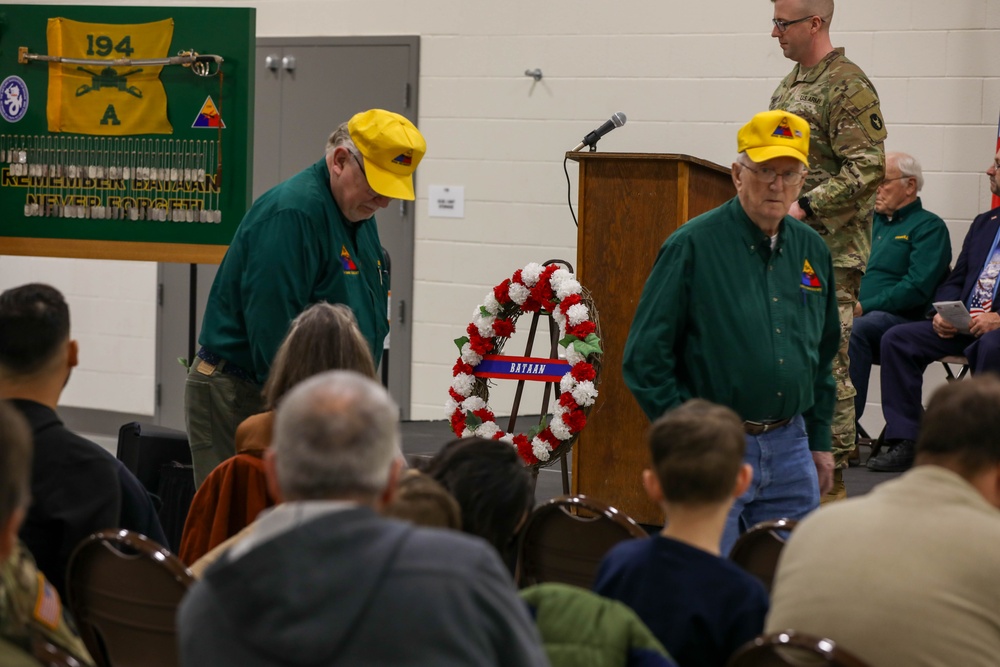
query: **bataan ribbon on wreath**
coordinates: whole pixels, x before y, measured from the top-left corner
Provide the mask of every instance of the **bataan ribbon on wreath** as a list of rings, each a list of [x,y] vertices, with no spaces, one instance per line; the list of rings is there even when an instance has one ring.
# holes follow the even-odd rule
[[[168,119],[166,93],[159,76],[163,66],[112,66],[99,62],[89,65],[50,62],[47,107],[48,131],[53,132],[67,132],[96,135],[172,134],[173,129]],[[110,61],[118,59],[151,59],[167,57],[172,39],[174,23],[172,19],[142,24],[107,24],[78,22],[63,18],[50,18],[47,25],[47,44],[49,55],[67,58]]]
[[[459,437],[475,436],[509,442],[528,465],[538,465],[550,460],[553,453],[571,444],[585,425],[587,413],[597,398],[598,362],[602,355],[595,319],[591,314],[592,302],[572,273],[556,264],[545,266],[532,262],[492,289],[466,329],[468,335],[455,340],[461,354],[453,368],[453,378],[445,408],[453,431]],[[559,382],[560,393],[551,415],[527,434],[506,433],[496,422],[496,417],[487,404],[488,388],[485,378]],[[514,357],[494,354],[515,331],[515,320],[524,312],[544,311],[551,314],[559,328],[565,359]]]

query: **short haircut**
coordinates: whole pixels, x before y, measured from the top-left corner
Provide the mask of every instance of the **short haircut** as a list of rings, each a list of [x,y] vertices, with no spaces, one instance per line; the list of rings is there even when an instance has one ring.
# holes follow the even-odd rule
[[[461,509],[463,531],[484,538],[506,559],[511,556],[512,541],[525,515],[534,506],[534,493],[531,476],[513,446],[506,442],[475,437],[451,440],[426,465],[424,472],[436,480],[456,498]]]
[[[339,146],[343,146],[353,153],[358,155],[358,151],[350,135],[348,128],[348,122],[345,121],[334,130],[328,138],[326,145],[325,152],[328,154],[332,152]]]
[[[991,373],[978,375],[974,378],[948,383],[937,390],[932,396],[923,417],[916,447],[917,453],[925,462],[946,461],[954,465],[963,476],[970,477],[987,468],[1000,464],[1000,377]]]
[[[745,434],[742,422],[737,414],[729,408],[701,399],[692,399],[662,416],[651,425],[647,438],[653,468],[667,502],[688,505],[702,505],[720,503],[731,496],[745,453]]]
[[[264,386],[263,395],[267,409],[274,409],[281,398],[294,386],[306,378],[327,370],[352,370],[368,377],[375,378],[376,372],[370,349],[350,308],[344,305],[320,302],[310,306],[294,319],[274,358],[267,381]]]
[[[27,508],[30,501],[30,477],[33,442],[30,428],[24,417],[6,401],[0,400],[0,525],[5,525],[16,510],[20,508]]]
[[[387,516],[408,521],[420,526],[462,530],[460,506],[453,496],[439,483],[430,477],[416,470],[410,470],[400,479],[394,500],[382,512]]]
[[[907,178],[913,177],[916,180],[917,192],[921,191],[924,185],[924,179],[921,166],[918,160],[914,157],[906,153],[898,152],[891,152],[886,154],[886,162],[893,158],[902,177]]]
[[[0,369],[6,374],[16,376],[30,376],[41,370],[54,358],[60,347],[69,337],[70,319],[68,306],[63,296],[57,289],[45,284],[32,283],[4,291],[0,296]]]
[[[273,444],[278,485],[283,495],[290,500],[321,500],[363,496],[374,498],[386,488],[394,459],[401,456],[398,408],[384,388],[373,380],[352,371],[326,371],[301,383],[289,392],[276,410]]]
[[[825,22],[828,26],[832,21],[834,13],[834,0],[799,0],[803,11],[809,16],[820,16]],[[773,4],[776,0],[771,0]]]

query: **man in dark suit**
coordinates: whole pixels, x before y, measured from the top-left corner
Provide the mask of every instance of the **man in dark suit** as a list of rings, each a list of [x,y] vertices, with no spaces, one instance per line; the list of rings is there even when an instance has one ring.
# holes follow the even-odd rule
[[[953,270],[936,292],[934,301],[962,301],[973,316],[969,333],[963,333],[937,313],[932,320],[897,325],[886,333],[881,342],[881,380],[883,413],[886,421],[885,440],[889,448],[867,462],[869,469],[881,472],[901,472],[912,466],[922,410],[922,382],[924,370],[933,361],[949,355],[965,355],[973,373],[1000,372],[1000,303],[995,299],[1000,271],[1000,207],[980,215],[973,221]],[[992,193],[1000,195],[1000,151],[986,172]]]
[[[80,541],[98,530],[124,528],[139,532],[162,544],[167,543],[152,503],[139,481],[113,456],[98,445],[68,430],[56,413],[57,403],[78,359],[78,344],[71,336],[69,308],[62,294],[53,287],[42,284],[29,284],[7,290],[0,294],[0,399],[6,399],[27,420],[32,432],[34,448],[31,478],[31,503],[19,533],[21,539],[36,561],[39,568],[65,600],[65,573],[71,553]]]

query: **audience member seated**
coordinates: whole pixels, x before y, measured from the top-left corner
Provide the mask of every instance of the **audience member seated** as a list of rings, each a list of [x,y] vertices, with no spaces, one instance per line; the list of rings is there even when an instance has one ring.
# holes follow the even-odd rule
[[[32,449],[31,431],[24,418],[6,402],[0,400],[0,666],[40,665],[31,655],[33,642],[40,639],[51,643],[75,658],[83,665],[93,665],[91,658],[63,609],[59,595],[48,581],[37,570],[30,553],[18,542],[17,534],[30,502],[30,476]]]
[[[881,391],[883,414],[886,423],[884,437],[889,447],[867,462],[868,469],[881,472],[903,472],[913,464],[922,411],[922,382],[925,369],[936,360],[948,355],[962,355],[968,358],[972,373],[1000,372],[1000,303],[996,298],[1000,266],[1000,208],[981,214],[972,222],[953,270],[936,292],[934,301],[962,301],[972,316],[969,333],[962,333],[938,312],[932,320],[896,325],[883,336],[881,347]],[[1000,196],[1000,151],[986,172],[992,193]]]
[[[861,280],[859,299],[855,306],[853,325],[849,342],[850,376],[857,393],[855,399],[855,418],[860,420],[866,404],[871,367],[879,352],[882,336],[894,325],[923,319],[931,306],[931,297],[947,274],[952,252],[949,233],[945,222],[937,215],[924,209],[919,195],[924,183],[921,166],[915,158],[905,153],[891,152],[886,155],[885,176],[877,191],[870,255],[865,274]]]
[[[791,534],[779,563],[767,631],[792,629],[831,638],[872,667],[910,665],[984,667],[997,665],[1000,654],[1000,560],[996,554],[1000,536],[1000,378],[990,375],[948,384],[936,391],[929,403],[918,439],[916,466],[900,478],[881,484],[867,495],[825,508],[802,521]]]
[[[408,470],[403,474],[397,487],[396,495],[383,511],[384,516],[407,521],[419,526],[457,530],[462,530],[461,510],[455,498],[440,484],[430,477],[416,470]]]
[[[0,293],[0,398],[6,398],[26,418],[33,431],[34,453],[32,468],[31,505],[20,532],[21,538],[34,557],[39,568],[64,597],[65,593],[65,572],[71,552],[81,540],[96,531],[112,528],[124,528],[138,532],[161,544],[167,542],[150,498],[141,484],[115,457],[98,445],[67,430],[55,411],[63,389],[77,363],[78,343],[70,338],[70,317],[68,307],[61,293],[48,285],[29,284]]]
[[[514,448],[505,442],[474,437],[451,440],[427,463],[424,472],[437,481],[457,500],[461,509],[462,531],[483,538],[495,548],[512,575],[516,564],[518,534],[534,504],[534,487],[530,472],[526,468]]]
[[[354,372],[331,371],[302,382],[283,399],[276,410],[273,445],[264,455],[269,483],[283,502],[261,515],[251,536],[222,555],[185,597],[178,615],[183,666],[303,664],[384,665],[548,665],[538,633],[496,553],[488,545],[457,532],[423,528],[379,516],[377,512],[392,498],[402,465],[398,408],[379,384]]]
[[[192,565],[209,552],[239,533],[265,509],[276,503],[267,488],[261,456],[271,442],[274,410],[281,399],[295,384],[320,372],[337,369],[354,370],[374,379],[376,373],[367,343],[360,331],[353,314],[347,306],[320,302],[304,310],[292,323],[277,353],[263,391],[266,412],[252,416],[238,426],[235,439],[237,455],[226,460],[212,471],[199,488],[192,502],[184,529],[178,557]],[[206,562],[198,567],[204,569]]]
[[[551,667],[677,667],[663,646],[635,613],[625,605],[578,587],[559,583],[543,583],[523,589],[520,594],[527,604],[537,623]]]
[[[660,534],[648,540],[627,540],[613,547],[601,563],[593,591],[629,605],[648,626],[681,667],[722,666],[733,652],[762,631],[769,600],[762,584],[731,561],[720,557],[720,543],[732,501],[744,493],[752,480],[752,467],[744,463],[745,437],[742,420],[731,409],[694,398],[660,418],[650,427],[648,438],[652,467],[643,471],[643,482],[648,496],[662,507],[667,521]]]

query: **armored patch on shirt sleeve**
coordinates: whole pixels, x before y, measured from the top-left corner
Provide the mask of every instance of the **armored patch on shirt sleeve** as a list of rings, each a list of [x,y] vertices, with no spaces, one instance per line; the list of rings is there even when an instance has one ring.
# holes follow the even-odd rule
[[[847,103],[846,107],[856,119],[871,143],[875,144],[883,142],[887,138],[887,133],[881,113],[878,98],[872,89],[854,82],[847,90]]]

